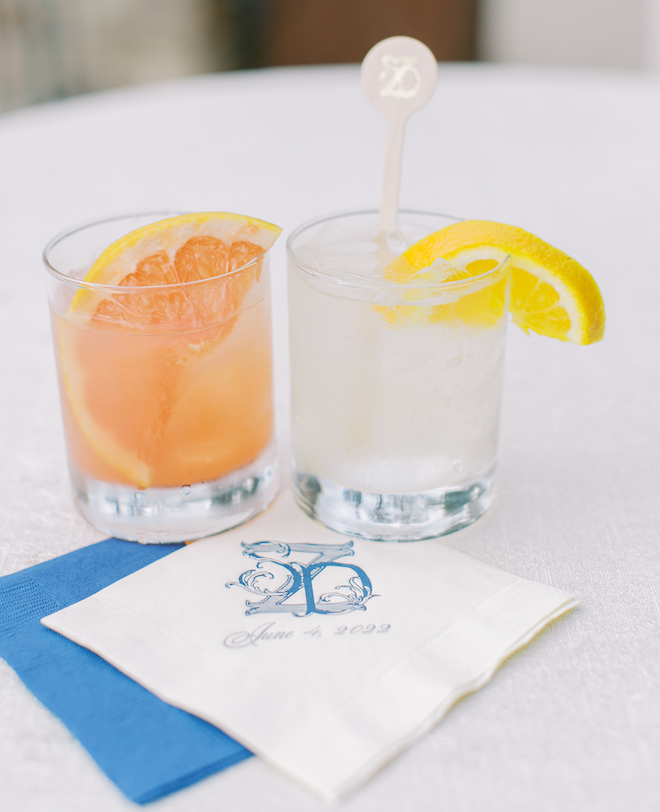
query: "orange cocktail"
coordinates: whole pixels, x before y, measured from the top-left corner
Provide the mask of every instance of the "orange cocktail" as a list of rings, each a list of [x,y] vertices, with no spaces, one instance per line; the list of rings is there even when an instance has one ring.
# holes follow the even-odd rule
[[[86,227],[54,240],[45,253],[51,276],[50,294],[52,322],[71,474],[78,507],[92,523],[121,537],[147,541],[188,540],[234,526],[264,508],[275,494],[270,296],[267,252],[281,230],[259,220],[212,212],[161,219],[155,216],[117,220]],[[129,231],[101,253],[112,233]]]

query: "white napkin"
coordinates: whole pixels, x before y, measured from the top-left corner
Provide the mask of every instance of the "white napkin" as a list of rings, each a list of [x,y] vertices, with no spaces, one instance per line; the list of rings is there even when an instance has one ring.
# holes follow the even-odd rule
[[[434,726],[460,697],[485,685],[505,658],[529,641],[543,626],[577,604],[569,593],[504,573],[434,541],[399,544],[386,544],[352,539],[327,530],[301,513],[287,493],[253,522],[214,538],[195,542],[42,621],[45,625],[90,649],[167,702],[216,724],[258,755],[330,801],[356,788],[387,762]]]

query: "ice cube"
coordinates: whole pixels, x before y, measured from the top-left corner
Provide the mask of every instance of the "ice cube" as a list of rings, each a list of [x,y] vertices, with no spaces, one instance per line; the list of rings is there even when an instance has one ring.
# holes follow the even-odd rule
[[[464,270],[462,271],[455,268],[447,261],[439,256],[431,265],[414,272],[407,281],[406,284],[439,284],[451,281],[456,281],[470,276],[468,272]]]

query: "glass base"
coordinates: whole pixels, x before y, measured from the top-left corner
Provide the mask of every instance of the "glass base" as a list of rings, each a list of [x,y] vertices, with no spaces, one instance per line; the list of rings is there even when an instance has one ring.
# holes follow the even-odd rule
[[[247,521],[265,509],[276,496],[278,488],[278,473],[275,446],[271,445],[259,458],[246,467],[214,481],[168,488],[148,488],[140,491],[133,487],[99,481],[70,468],[76,506],[85,519],[98,528],[122,539],[144,543],[169,543],[195,540],[233,528]]]
[[[433,538],[451,533],[468,526],[477,520],[492,505],[494,466],[482,475],[457,487],[445,487],[413,493],[374,493],[350,489],[316,476],[294,469],[294,494],[297,502],[304,512],[333,530],[349,535],[379,541],[407,542]]]

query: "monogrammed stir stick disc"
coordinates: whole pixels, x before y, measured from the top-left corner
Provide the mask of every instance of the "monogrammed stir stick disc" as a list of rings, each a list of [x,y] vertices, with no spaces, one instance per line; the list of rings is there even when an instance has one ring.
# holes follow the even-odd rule
[[[361,74],[362,88],[370,103],[385,116],[387,127],[386,149],[380,213],[380,229],[383,234],[396,229],[404,127],[408,118],[426,104],[433,94],[437,78],[437,61],[429,48],[418,40],[403,35],[386,39],[376,44],[367,54],[362,63]]]

